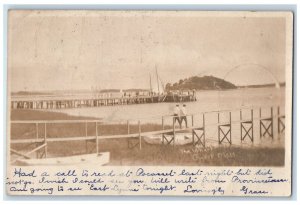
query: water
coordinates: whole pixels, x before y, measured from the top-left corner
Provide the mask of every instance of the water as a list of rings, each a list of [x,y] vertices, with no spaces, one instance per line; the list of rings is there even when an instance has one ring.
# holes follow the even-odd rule
[[[284,106],[285,92],[284,88],[277,89],[272,87],[267,88],[247,88],[224,91],[201,91],[197,92],[197,102],[186,102],[188,113],[193,114],[221,110],[234,110],[249,107],[264,107],[281,105],[282,110]],[[100,118],[107,122],[120,121],[133,120],[152,121],[156,119],[160,120],[162,115],[172,115],[174,107],[177,103],[155,103],[151,104],[118,105],[114,106],[71,109],[53,110],[56,112],[60,112],[75,116],[83,116]]]
[[[201,91],[197,92],[197,101],[185,103],[189,114],[193,114],[193,118],[188,115],[188,126],[192,126],[192,120],[194,126],[203,126],[203,114],[205,111],[205,128],[206,146],[212,145],[213,146],[218,145],[218,125],[229,123],[231,116],[231,130],[232,144],[240,146],[262,146],[266,147],[271,146],[284,146],[284,134],[278,134],[277,129],[277,107],[280,106],[281,114],[284,114],[285,96],[285,88],[278,89],[269,87],[267,88],[247,88],[223,91]],[[144,104],[112,106],[92,108],[66,109],[58,110],[53,110],[76,116],[84,116],[102,118],[104,122],[108,124],[123,123],[137,124],[139,119],[142,125],[147,123],[162,124],[162,116],[168,115],[172,115],[174,107],[177,103],[158,103],[154,104]],[[261,106],[261,117],[266,118],[271,116],[271,107],[273,107],[273,127],[274,141],[270,137],[260,138],[259,119],[260,119],[259,112]],[[240,139],[241,135],[240,113],[240,109],[243,109],[242,120],[251,120],[251,109],[253,109],[253,132],[254,142],[253,144],[248,136],[242,144]],[[171,117],[164,117],[164,125],[172,127],[173,118]],[[218,110],[231,110],[219,113]],[[224,133],[228,132],[225,127]]]

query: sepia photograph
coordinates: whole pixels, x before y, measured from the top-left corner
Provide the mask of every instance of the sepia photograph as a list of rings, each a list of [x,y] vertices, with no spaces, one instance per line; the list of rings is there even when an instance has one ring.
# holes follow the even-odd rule
[[[225,194],[222,187],[210,190],[196,189],[190,184],[181,193],[175,184],[193,183],[191,176],[212,176],[206,170],[227,170],[215,175],[222,176],[232,176],[231,180],[223,183],[229,188],[231,182],[246,182],[237,177],[250,174],[252,167],[258,168],[254,176],[266,176],[278,190],[281,182],[290,185],[291,179],[292,60],[293,16],[291,12],[150,11],[68,10],[8,10],[8,73],[7,160],[8,180],[7,185],[9,194],[55,194],[54,190],[44,188],[62,180],[61,176],[75,177],[75,170],[59,175],[57,169],[72,167],[83,169],[82,176],[93,166],[101,170],[110,168],[116,172],[129,167],[137,168],[134,172],[137,177],[148,176],[155,189],[148,184],[141,186],[147,195],[200,193],[206,195]],[[39,182],[45,185],[40,189],[34,182],[20,182],[21,189],[16,187],[12,177],[32,177],[40,170],[53,170],[61,178],[46,183],[44,177]],[[251,190],[244,186],[224,195],[290,195],[290,189],[271,191],[260,189]],[[116,185],[111,188],[107,185],[96,188],[100,183],[89,182],[89,191],[75,191],[69,188],[67,194],[93,194],[93,190],[110,193],[116,190]],[[153,179],[153,176],[169,177],[186,175],[187,169],[177,167],[186,167],[195,170],[187,181],[174,180],[175,185],[168,184],[168,178]],[[117,194],[140,194],[131,185],[124,190],[118,189]],[[200,182],[221,184],[217,178]],[[170,170],[159,174],[152,170]],[[109,176],[94,173],[90,176]],[[164,188],[156,187],[163,182]],[[132,184],[143,182],[133,180]],[[33,167],[33,171],[23,171]],[[281,177],[270,176],[276,173]],[[260,186],[252,181],[254,187]]]

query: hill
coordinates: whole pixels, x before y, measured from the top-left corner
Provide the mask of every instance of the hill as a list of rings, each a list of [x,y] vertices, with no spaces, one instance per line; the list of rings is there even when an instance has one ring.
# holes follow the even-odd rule
[[[194,77],[187,78],[182,80],[182,79],[177,82],[173,84],[169,83],[165,86],[167,91],[174,90],[189,90],[193,89],[198,90],[215,90],[222,89],[220,90],[229,89],[236,89],[237,87],[233,84],[229,82],[219,78],[212,76],[205,76],[201,77],[197,76],[192,76]]]

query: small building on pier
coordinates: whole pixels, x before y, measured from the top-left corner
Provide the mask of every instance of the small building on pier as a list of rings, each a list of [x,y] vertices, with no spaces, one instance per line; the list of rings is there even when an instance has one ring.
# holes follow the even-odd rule
[[[104,89],[100,91],[99,92],[97,96],[97,97],[104,98],[121,98],[123,95],[123,93],[121,89]]]
[[[145,96],[150,96],[151,93],[150,90],[144,89],[125,89],[127,90],[123,90],[124,96],[125,97],[130,97]]]

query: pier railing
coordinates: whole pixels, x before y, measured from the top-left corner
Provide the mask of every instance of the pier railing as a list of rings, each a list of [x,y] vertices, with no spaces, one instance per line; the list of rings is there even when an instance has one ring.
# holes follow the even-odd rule
[[[47,148],[49,143],[56,142],[83,141],[86,143],[86,147],[89,142],[93,142],[96,146],[96,153],[99,153],[99,146],[101,140],[108,139],[127,139],[129,149],[137,147],[142,150],[142,142],[144,137],[151,136],[161,136],[162,145],[171,145],[175,146],[176,134],[182,132],[187,132],[191,134],[192,138],[192,146],[206,147],[207,139],[208,136],[214,140],[216,138],[219,145],[224,144],[233,145],[233,139],[233,126],[239,127],[240,142],[243,143],[250,139],[250,143],[254,143],[254,130],[258,122],[259,135],[260,139],[265,138],[269,138],[273,141],[275,133],[274,126],[277,121],[277,134],[281,136],[285,129],[285,117],[284,110],[280,106],[276,107],[277,113],[274,112],[274,107],[256,107],[231,110],[225,110],[191,114],[184,116],[180,116],[166,115],[159,118],[155,118],[156,122],[152,123],[147,118],[122,121],[117,121],[105,122],[101,120],[47,120],[11,121],[11,137],[10,141],[11,147],[10,152],[22,158],[31,158],[34,152],[37,158],[48,157],[48,152]],[[12,148],[12,145],[25,145],[27,144],[35,144],[34,148],[24,153],[18,150]],[[65,130],[68,128],[73,130],[72,134],[68,135],[60,132],[60,130]],[[217,129],[217,134],[213,132],[207,133],[210,128]],[[184,122],[182,117],[186,117],[187,123],[187,127]],[[114,133],[115,128],[119,129]]]

